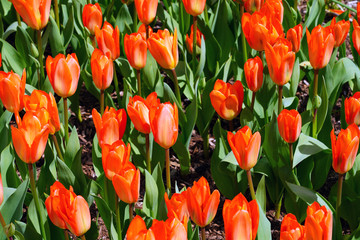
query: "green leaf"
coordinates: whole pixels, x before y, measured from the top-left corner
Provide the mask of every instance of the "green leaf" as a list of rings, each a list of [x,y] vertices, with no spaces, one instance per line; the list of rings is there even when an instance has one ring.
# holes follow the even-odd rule
[[[103,220],[106,227],[110,233],[110,238],[113,240],[117,240],[118,238],[117,232],[110,229],[115,229],[113,222],[113,219],[115,219],[115,216],[107,204],[103,199],[99,197],[94,195],[95,201],[99,212]]]
[[[76,127],[74,126],[71,130],[71,134],[69,138],[69,140],[67,144],[64,156],[65,163],[70,167],[71,167],[74,160],[80,149],[80,145]]]
[[[67,188],[69,188],[70,185],[74,187],[76,179],[70,168],[61,160],[57,158],[56,161],[56,167],[59,179],[60,182]]]
[[[158,210],[158,203],[159,205],[158,199],[159,191],[156,182],[150,173],[146,170],[145,171],[145,192],[143,204],[143,212],[148,216],[153,218],[157,218],[156,217]]]
[[[4,186],[17,188],[20,183],[20,181],[17,175],[15,166],[14,157],[14,152],[12,148],[10,143],[1,153],[0,158],[1,156],[0,166],[3,183]]]
[[[50,14],[49,22],[47,28],[50,32],[49,33],[50,46],[51,48],[52,56],[56,56],[59,53],[64,53],[64,46],[63,37],[62,37],[55,21],[51,15]]]
[[[72,5],[69,7],[68,8],[68,14],[69,16],[63,32],[64,38],[64,49],[66,49],[71,41],[74,30],[74,11]]]
[[[167,210],[164,197],[165,192],[165,188],[162,176],[162,169],[159,163],[158,163],[155,168],[152,174],[153,179],[157,180],[156,181],[156,184],[158,188],[158,201],[159,205],[158,206],[157,219],[160,220],[166,220],[167,218]]]
[[[30,57],[32,55],[31,52],[31,45],[32,41],[29,35],[23,28],[18,26],[17,29],[15,39],[15,44],[16,48],[23,57],[24,58],[27,65],[30,66],[32,61]]]
[[[45,226],[46,238],[49,239],[50,239],[50,231],[48,223],[47,212],[45,209],[43,202],[39,198],[40,204],[40,213],[42,216],[42,220],[44,221],[40,223],[40,221],[38,217],[38,215],[37,208],[36,210],[34,199],[33,199],[30,204],[28,210],[28,214],[27,219],[30,220],[35,229],[38,234],[41,234],[40,225],[38,224],[41,224]]]
[[[262,207],[258,201],[259,213],[259,223],[257,235],[257,239],[262,240],[270,240],[272,239],[271,234],[271,225],[264,212],[262,209]]]
[[[258,203],[258,204],[262,210],[262,211],[266,212],[266,189],[265,182],[265,178],[264,174],[261,178],[260,182],[258,184],[256,191],[256,199]]]
[[[24,57],[8,43],[4,40],[0,38],[0,40],[2,43],[2,47],[1,52],[2,56],[2,60],[4,71],[9,72],[12,70],[16,73],[22,76],[23,69],[26,67],[26,63]]]

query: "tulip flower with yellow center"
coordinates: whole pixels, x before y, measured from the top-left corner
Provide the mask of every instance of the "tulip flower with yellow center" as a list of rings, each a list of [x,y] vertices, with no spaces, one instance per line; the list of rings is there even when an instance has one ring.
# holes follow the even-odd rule
[[[346,99],[345,100],[344,104],[345,110],[345,118],[348,125],[350,125],[354,123],[359,126],[360,124],[360,92],[356,92],[353,96]]]
[[[305,240],[305,227],[298,223],[297,219],[296,218],[293,214],[290,213],[286,215],[285,216],[282,221],[280,233],[280,240]]]
[[[308,206],[307,211],[307,216],[305,220],[305,232],[306,240],[331,240],[332,238],[333,218],[331,210],[328,209],[324,206],[320,207],[319,203],[315,202],[310,206]]]

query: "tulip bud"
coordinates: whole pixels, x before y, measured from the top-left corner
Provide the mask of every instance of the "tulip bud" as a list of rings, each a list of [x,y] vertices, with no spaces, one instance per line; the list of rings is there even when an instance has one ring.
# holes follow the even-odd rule
[[[284,216],[281,226],[280,235],[280,240],[305,240],[305,227],[298,223],[298,222],[296,218],[293,214],[290,213]]]
[[[148,25],[155,19],[157,10],[158,2],[158,0],[135,0],[135,5],[139,20],[143,23],[143,24]]]
[[[353,28],[352,39],[353,45],[358,54],[360,54],[360,27],[357,21],[355,20],[353,20]]]
[[[91,35],[94,35],[95,33],[95,29],[96,27],[101,28],[102,22],[102,13],[100,5],[97,3],[93,4],[86,4],[83,9],[82,16],[82,20],[84,25],[89,31]]]
[[[201,14],[204,10],[206,2],[206,0],[183,0],[183,2],[185,9],[187,13],[193,16],[197,16]]]
[[[147,44],[146,42],[140,33],[133,33],[130,35],[126,34],[124,40],[124,45],[125,53],[129,62],[131,66],[137,70],[139,70],[145,67],[147,58]]]
[[[117,59],[120,55],[120,49],[119,30],[117,25],[115,29],[114,29],[111,24],[105,21],[105,22],[101,30],[97,25],[95,28],[95,35],[98,45],[99,49],[107,56],[113,60]]]
[[[334,46],[337,47],[338,47],[343,44],[346,38],[350,28],[350,22],[348,21],[342,20],[338,22],[336,22],[336,18],[334,17],[331,22],[330,27],[334,29],[333,30],[335,41]]]
[[[355,125],[360,125],[360,92],[356,92],[353,96],[346,99],[345,100],[344,104],[345,110],[345,118],[348,125],[350,125],[353,123],[357,124]]]
[[[294,27],[289,29],[287,32],[287,40],[289,40],[292,44],[292,51],[296,53],[297,52],[300,50],[300,46],[302,38],[303,28],[301,24],[299,24]]]
[[[113,69],[114,71],[113,62],[108,56],[104,55],[102,51],[98,49],[95,49],[92,54],[90,64],[91,62],[91,66],[94,83],[97,88],[101,90],[103,90],[107,89],[110,85],[113,79]],[[108,55],[110,55],[109,52]]]
[[[300,134],[301,130],[302,122],[301,115],[295,110],[289,110],[285,109],[283,110],[282,110],[277,119],[278,123],[279,132],[282,138],[288,143],[294,143],[298,138]]]
[[[110,180],[112,180],[115,174],[119,173],[121,170],[129,160],[131,151],[130,144],[125,145],[125,143],[121,140],[115,141],[112,145],[104,144],[102,148],[102,163],[105,174],[106,177]]]
[[[315,202],[310,206],[308,206],[307,211],[307,216],[305,220],[305,230],[306,240],[331,240],[332,238],[333,219],[331,210],[329,210],[324,206],[320,207],[319,203]]]
[[[192,55],[193,51],[193,24],[191,27],[190,37],[187,33],[185,42],[188,50]],[[196,34],[196,54],[200,54],[201,50],[201,39],[203,36],[203,35],[198,28]]]
[[[26,72],[24,68],[23,73],[21,79],[20,76],[13,72],[7,73],[0,71],[0,98],[5,108],[9,111],[17,114],[19,112],[23,109],[23,97],[25,92],[26,76]]]
[[[263,64],[261,60],[258,56],[254,57],[256,58],[248,59],[244,65],[244,70],[246,82],[248,87],[251,91],[256,92],[260,89],[263,83]]]
[[[140,184],[140,173],[139,169],[136,169],[134,165],[131,162],[127,161],[124,166],[119,172],[115,174],[112,180],[113,185],[116,192],[120,200],[124,202],[129,204],[137,202],[139,196]]]

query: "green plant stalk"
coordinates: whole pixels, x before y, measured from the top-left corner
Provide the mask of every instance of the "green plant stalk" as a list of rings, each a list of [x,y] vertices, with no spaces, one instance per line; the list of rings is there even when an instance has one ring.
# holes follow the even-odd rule
[[[245,171],[247,172],[248,183],[249,185],[251,196],[254,201],[256,198],[255,192],[252,179],[251,175],[251,171],[249,170]]]
[[[40,71],[40,76],[38,84],[39,91],[41,89],[42,83],[42,79],[46,78],[45,77],[44,73],[43,60],[42,41],[42,37],[41,39],[42,31],[43,30],[37,30],[37,34],[38,50],[39,54],[38,59],[40,64],[40,68],[39,73]]]
[[[341,2],[336,0],[331,0],[331,2],[335,3],[350,10],[351,11],[356,13],[357,11],[353,8],[352,8]]]
[[[114,82],[117,98],[119,107],[121,105],[121,101],[120,97],[119,86],[118,79],[117,77],[115,63],[114,66]]]
[[[52,136],[52,139],[56,149],[58,155],[61,160],[64,161],[64,159],[59,146],[57,139],[54,133]]]
[[[232,133],[234,129],[233,120],[228,120],[228,125],[230,133],[231,131]]]
[[[182,0],[177,1],[179,2],[179,6],[178,4],[180,11],[179,19],[180,31],[183,32],[184,32],[184,23],[183,14],[184,16],[183,11],[183,4]]]
[[[313,96],[313,105],[315,105],[314,110],[313,122],[312,135],[313,138],[316,138],[317,132],[317,111],[316,104],[318,93],[318,74],[319,70],[314,70],[314,79]]]
[[[292,170],[293,168],[293,144],[291,143],[289,143],[289,147],[290,157],[290,164]]]
[[[22,26],[21,22],[21,18],[18,12],[16,10],[16,14],[18,25],[19,26],[21,27]]]
[[[251,108],[252,113],[254,110],[254,106],[255,102],[256,92],[252,92]]]
[[[340,219],[340,207],[342,199],[342,190],[343,184],[344,174],[339,174],[338,185],[337,193],[336,210],[336,215],[337,219]]]
[[[209,158],[209,135],[207,131],[202,137],[203,137],[203,150],[205,159],[208,160]]]
[[[7,233],[6,232],[6,223],[4,219],[2,214],[1,213],[0,211],[0,221],[3,228],[3,230],[8,240],[12,239],[12,237],[9,237]]]
[[[118,239],[122,239],[122,234],[120,213],[119,200],[118,196],[116,194],[115,197],[115,202],[116,214],[117,222],[116,220],[117,227]]]
[[[181,107],[181,97],[179,88],[177,76],[175,70],[175,69],[170,70],[172,71],[174,83],[175,87],[174,85],[175,90],[175,94],[179,104],[180,104]]]
[[[69,240],[69,235],[67,229],[64,229],[64,232],[65,240]]]
[[[205,227],[202,227],[201,230],[201,240],[205,240],[206,238],[205,231]]]
[[[282,110],[282,102],[283,90],[283,86],[278,85],[278,113],[279,115]]]
[[[141,96],[141,75],[140,70],[136,70],[136,74],[138,86],[138,95]]]
[[[246,62],[248,58],[247,53],[247,48],[245,36],[243,32],[241,34],[241,41],[243,53],[243,58],[244,62]],[[242,17],[244,13],[244,4],[240,4],[240,20],[241,22]]]
[[[108,181],[109,181],[107,177],[105,175],[104,180],[104,199],[109,206],[109,196]]]
[[[109,23],[110,21],[110,16],[113,11],[113,7],[114,7],[115,0],[112,0],[109,6],[108,7],[107,11],[108,9],[108,11],[106,15],[106,19]]]
[[[104,112],[104,90],[100,90],[100,110],[102,116]]]
[[[69,140],[69,136],[68,121],[68,109],[67,98],[63,98],[64,110],[64,116],[65,132],[65,138],[66,144],[67,144]]]
[[[79,238],[82,240],[86,240],[86,239],[85,235],[83,235]]]
[[[207,6],[205,2],[204,14],[205,22],[208,27],[209,25],[209,19],[208,15]]]
[[[28,163],[29,173],[31,190],[35,204],[36,210],[38,215],[39,221],[40,226],[41,234],[44,240],[48,239],[47,238],[43,222],[43,217],[40,210],[40,204],[37,192],[35,180],[33,168],[33,165],[30,163]]]
[[[279,202],[275,204],[275,220],[278,220],[280,217],[282,202],[282,194],[279,201]]]
[[[60,24],[59,17],[59,13],[58,0],[54,0],[54,4],[55,16],[57,26],[60,31]]]
[[[150,143],[149,134],[145,134],[146,142],[146,157],[147,169],[150,174],[151,174],[152,170],[151,165],[150,150]]]
[[[193,72],[194,78],[195,78],[196,72],[196,55],[197,39],[197,16],[193,16],[193,49],[192,56],[193,64],[192,62]],[[195,80],[195,83],[197,79],[193,79]]]
[[[90,4],[92,2],[89,0],[87,0],[87,4]]]
[[[129,206],[129,222],[131,222],[132,221],[134,217],[133,212],[133,208],[134,204],[132,203],[130,203]]]
[[[95,35],[90,35],[90,37],[92,44],[92,45],[95,50],[96,46]]]
[[[146,33],[146,40],[148,40],[150,35],[150,26],[149,25],[145,25]]]
[[[138,19],[136,7],[134,5],[133,20],[133,32],[137,32]]]
[[[166,169],[166,177],[167,189],[170,194],[171,192],[171,187],[170,170],[170,151],[169,149],[165,149],[165,153]]]

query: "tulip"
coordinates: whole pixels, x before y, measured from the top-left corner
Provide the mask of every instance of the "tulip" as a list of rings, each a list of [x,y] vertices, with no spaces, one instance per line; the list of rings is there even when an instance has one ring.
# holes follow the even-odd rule
[[[21,0],[11,0],[15,8],[15,9],[23,19],[28,26],[35,30],[39,30],[44,28],[47,25],[49,18],[51,4],[51,0],[31,0],[27,1]]]
[[[259,208],[255,199],[249,202],[246,199],[240,192],[233,200],[226,199],[223,208],[223,214],[225,234],[226,239],[229,240],[242,239],[255,240],[257,233],[259,222]]]
[[[296,53],[300,50],[301,38],[302,40],[303,26],[300,24],[299,24],[294,27],[289,29],[287,32],[286,37],[287,35],[287,40],[291,42],[292,44],[292,51]]]
[[[298,223],[298,222],[296,218],[293,214],[290,213],[284,216],[281,226],[280,235],[280,240],[305,240],[305,227]]]
[[[359,20],[360,18],[360,2],[358,2],[357,5],[357,20]]]
[[[206,1],[204,0],[183,0],[183,2],[185,9],[187,13],[193,16],[197,16],[201,14],[204,10],[206,3]]]
[[[353,45],[356,50],[358,53],[359,55],[360,53],[360,28],[358,22],[355,20],[353,20],[353,28],[352,39]]]
[[[127,118],[126,113],[124,109],[120,109],[116,111],[113,107],[109,109],[107,106],[102,118],[95,108],[92,111],[92,115],[97,134],[98,140],[101,147],[105,144],[111,145],[118,140],[122,140],[121,139],[125,131]]]
[[[135,5],[139,20],[143,23],[143,24],[148,25],[155,19],[157,10],[158,2],[158,0],[135,0]]]
[[[73,191],[73,189],[70,185],[70,190],[68,190],[59,182],[55,182],[50,188],[50,196],[46,199],[45,204],[49,216],[53,224],[63,229],[67,229],[71,231],[74,235],[79,236],[83,235],[90,229],[91,225],[91,219],[89,207],[87,201],[81,196],[77,196]]]
[[[157,238],[157,239],[182,240],[187,240],[187,231],[184,225],[176,218],[168,218],[165,222],[154,219],[152,225],[150,229],[154,233]]]
[[[18,155],[20,159],[26,163],[34,163],[40,159],[45,149],[48,137],[50,131],[49,124],[41,125],[41,121],[31,112],[27,112],[24,116],[22,120],[18,125],[18,128],[11,126],[11,130],[13,143],[15,150]]]
[[[189,214],[187,204],[187,195],[186,197],[187,191],[182,191],[184,192],[172,194],[171,198],[170,200],[167,193],[165,193],[164,197],[168,212],[167,214],[168,218],[176,218],[182,222],[182,223],[185,227],[186,230],[187,228],[187,223],[189,218]]]
[[[187,33],[186,37],[186,41],[185,39],[186,46],[188,50],[192,55],[193,53],[193,24],[191,27],[190,37]],[[197,47],[196,53],[198,54],[200,52],[201,44],[201,37],[203,37],[203,34],[197,28],[196,37],[196,49]]]
[[[203,176],[198,181],[193,183],[193,187],[187,189],[187,201],[189,214],[194,223],[198,225],[199,227],[203,228],[211,222],[214,218],[216,214],[218,207],[220,199],[220,194],[218,190],[214,190],[212,194],[210,194],[210,189],[209,185],[207,181]]]
[[[146,42],[140,33],[133,33],[130,35],[126,34],[124,40],[124,45],[125,53],[129,62],[131,66],[137,70],[139,70],[145,67],[147,58],[147,44]]]
[[[264,13],[264,15],[271,16],[271,17],[276,19],[281,23],[283,22],[283,18],[284,10],[282,2],[282,0],[266,0],[266,1],[262,7],[261,6],[260,12]]]
[[[330,27],[333,28],[333,32],[335,41],[334,46],[337,47],[338,47],[343,44],[346,38],[350,28],[350,22],[348,21],[342,20],[338,22],[336,22],[336,18],[334,17],[331,22]]]
[[[73,52],[72,54],[68,54],[66,58],[63,54],[58,54],[54,59],[50,56],[47,57],[46,64],[46,69],[48,74],[49,80],[56,94],[64,98],[72,96],[75,92],[77,88],[80,75],[80,68],[78,60],[76,55]]]
[[[91,59],[91,66],[93,78],[95,85],[98,89],[103,90],[107,89],[110,85],[112,81],[113,77],[113,63],[112,59],[108,57],[109,53],[106,55],[100,50],[99,49],[95,49],[92,54]]]
[[[129,204],[135,203],[138,200],[140,187],[140,173],[139,169],[136,169],[134,165],[131,162],[127,161],[122,169],[117,173],[113,176],[112,180],[114,188],[120,200]]]
[[[113,180],[114,175],[121,171],[121,170],[129,160],[131,151],[130,144],[125,145],[125,143],[121,140],[115,141],[112,145],[104,144],[102,148],[102,163],[105,174],[105,175],[109,180]]]
[[[244,7],[246,11],[247,12],[252,14],[253,13],[256,11],[260,11],[261,7],[264,5],[265,1],[263,0],[242,0],[242,1],[244,5]]]
[[[236,81],[232,86],[230,83],[226,83],[219,79],[215,82],[214,88],[210,94],[210,98],[212,105],[221,118],[231,121],[233,119],[241,112],[244,95],[243,87],[240,81]]]
[[[345,118],[348,125],[350,125],[354,123],[357,125],[360,125],[360,92],[356,92],[353,96],[346,99],[345,100],[344,104],[345,108]]]
[[[102,22],[102,13],[100,5],[97,3],[93,4],[86,4],[83,9],[82,16],[83,25],[89,30],[91,35],[94,35],[95,33],[95,29],[96,27],[101,28]]]
[[[103,26],[101,30],[97,25],[95,28],[95,36],[100,50],[103,51],[104,55],[108,56],[109,57],[113,60],[117,59],[120,55],[120,48],[119,31],[118,26],[114,29],[111,24],[106,21],[105,21]]]
[[[251,91],[256,92],[260,89],[263,83],[263,64],[261,60],[257,55],[255,58],[249,59],[245,62],[244,66],[244,70],[246,82],[248,87]]]
[[[327,65],[329,61],[334,47],[335,41],[334,35],[332,27],[322,27],[321,25],[317,25],[310,33],[307,28],[306,31],[307,39],[309,54],[309,59],[312,66],[315,70],[319,70]]]
[[[332,234],[333,220],[331,210],[329,210],[324,206],[320,207],[319,203],[315,202],[312,205],[307,208],[307,216],[305,220],[305,230],[306,240],[331,240],[332,238]]]
[[[288,143],[294,143],[298,138],[300,134],[301,130],[302,122],[301,115],[295,110],[289,110],[285,109],[283,110],[282,110],[277,119],[278,123],[279,132],[282,138]]]
[[[143,219],[138,215],[130,222],[130,224],[127,231],[126,238],[128,240],[155,240],[155,234],[151,229],[147,230],[146,225]],[[160,236],[164,235],[162,234],[158,235]]]

